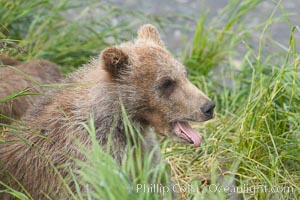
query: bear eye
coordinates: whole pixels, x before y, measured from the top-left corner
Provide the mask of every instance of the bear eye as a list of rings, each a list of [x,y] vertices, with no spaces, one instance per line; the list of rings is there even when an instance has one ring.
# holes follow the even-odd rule
[[[167,89],[172,87],[174,83],[174,81],[170,79],[166,79],[168,80],[164,80],[161,86],[162,89]]]
[[[175,87],[176,82],[170,78],[166,78],[162,80],[160,85],[159,88],[162,95],[163,96],[167,97],[170,96],[173,91]]]

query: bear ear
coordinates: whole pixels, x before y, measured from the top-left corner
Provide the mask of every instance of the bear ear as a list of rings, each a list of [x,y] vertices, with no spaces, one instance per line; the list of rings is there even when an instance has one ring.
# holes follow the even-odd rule
[[[102,64],[103,68],[113,77],[111,78],[118,78],[125,72],[129,62],[128,59],[128,55],[125,53],[120,49],[116,47],[108,47],[102,51],[100,57]]]
[[[146,39],[151,40],[155,42],[159,45],[163,47],[164,47],[164,44],[160,37],[160,35],[158,31],[154,26],[150,24],[145,24],[147,25],[144,25],[139,29],[138,34],[138,38],[141,39]]]

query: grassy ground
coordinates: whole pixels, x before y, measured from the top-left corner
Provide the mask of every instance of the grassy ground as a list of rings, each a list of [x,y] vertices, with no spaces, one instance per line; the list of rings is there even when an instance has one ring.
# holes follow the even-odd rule
[[[73,195],[74,199],[161,199],[161,194],[135,193],[135,186],[139,183],[147,183],[150,172],[157,174],[158,179],[165,179],[166,172],[170,171],[174,183],[182,186],[176,188],[179,197],[183,199],[220,199],[237,198],[236,192],[241,199],[298,199],[300,195],[300,91],[299,66],[300,56],[297,52],[293,35],[300,32],[299,26],[291,27],[290,44],[280,51],[266,54],[265,48],[266,44],[273,41],[267,35],[268,28],[275,21],[271,12],[269,19],[257,29],[261,34],[258,48],[251,47],[247,35],[252,32],[244,26],[248,21],[243,18],[259,4],[259,0],[250,0],[240,1],[232,0],[220,14],[212,19],[207,19],[205,11],[200,17],[192,43],[188,43],[182,54],[182,61],[190,68],[192,81],[216,102],[216,116],[212,121],[195,126],[204,137],[203,145],[196,150],[190,146],[175,144],[170,141],[162,140],[162,149],[169,165],[162,163],[152,170],[149,164],[151,155],[145,159],[134,160],[133,152],[128,152],[126,162],[120,167],[95,144],[87,163],[80,163],[85,167],[79,172],[84,179],[78,180],[78,185],[84,185],[86,197],[79,191]],[[63,72],[68,73],[87,61],[92,56],[97,55],[102,48],[131,37],[133,24],[125,21],[112,28],[109,24],[109,19],[121,15],[136,18],[136,14],[111,6],[107,3],[98,3],[91,1],[84,6],[73,2],[71,6],[66,0],[53,5],[50,1],[8,1],[0,0],[0,54],[8,54],[22,60],[34,58],[44,58],[59,64]],[[90,9],[96,5],[102,10],[101,19],[94,19],[88,15]],[[61,12],[68,13],[71,9],[78,9],[76,20],[67,18]],[[92,137],[94,133],[92,119],[88,127]],[[128,135],[132,128],[128,120]],[[136,168],[134,161],[139,167],[143,164],[144,168]],[[22,199],[27,199],[15,191]],[[94,190],[89,189],[88,185],[93,186]],[[172,199],[169,195],[165,199]],[[81,9],[88,5],[87,9]],[[135,174],[133,179],[130,175]]]

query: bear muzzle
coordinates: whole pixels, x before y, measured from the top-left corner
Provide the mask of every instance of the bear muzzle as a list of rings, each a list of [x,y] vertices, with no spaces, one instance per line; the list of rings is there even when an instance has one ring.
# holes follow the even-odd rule
[[[173,131],[177,137],[178,137],[184,140],[189,143],[193,144],[195,148],[199,147],[201,143],[202,139],[202,136],[193,129],[188,122],[188,121],[201,122],[206,121],[213,118],[215,105],[213,101],[209,100],[200,108],[200,109],[191,115],[183,118],[174,122],[173,123]]]

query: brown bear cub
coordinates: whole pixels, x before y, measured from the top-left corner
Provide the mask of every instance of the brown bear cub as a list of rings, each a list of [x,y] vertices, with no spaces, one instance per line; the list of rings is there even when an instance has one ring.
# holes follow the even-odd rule
[[[156,28],[151,25],[145,25],[139,29],[137,40],[104,49],[101,53],[99,59],[92,62],[67,78],[63,83],[76,83],[76,84],[51,92],[40,105],[36,105],[22,118],[22,122],[28,125],[27,129],[6,134],[4,140],[10,143],[0,145],[0,160],[3,166],[2,170],[6,176],[0,177],[2,181],[14,188],[20,189],[17,185],[16,180],[36,199],[45,199],[45,195],[54,199],[68,199],[68,193],[63,185],[62,177],[68,177],[68,168],[64,166],[67,162],[71,168],[76,169],[76,163],[72,162],[73,158],[84,160],[84,156],[80,152],[78,145],[91,146],[91,140],[86,130],[82,124],[86,123],[91,113],[93,114],[96,131],[96,138],[103,148],[107,145],[108,136],[113,142],[113,157],[120,163],[125,149],[127,140],[124,130],[124,125],[121,118],[115,118],[121,111],[121,104],[123,105],[132,122],[140,128],[145,141],[142,148],[151,149],[157,146],[155,132],[181,139],[198,147],[201,142],[201,136],[189,125],[188,121],[202,122],[211,119],[213,115],[214,103],[200,91],[188,80],[187,69],[167,51]],[[70,188],[74,189],[72,182],[68,182]],[[52,169],[54,165],[58,170]]]
[[[42,83],[47,84],[54,83],[60,80],[62,77],[57,66],[49,61],[43,60],[38,60],[21,63],[18,61],[8,57],[0,56],[0,99],[8,96],[14,93],[17,93],[25,89],[29,89],[28,93],[32,93],[36,94],[45,92],[45,90],[38,85]],[[14,119],[20,119],[27,109],[37,101],[41,98],[41,96],[35,95],[29,95],[25,96],[18,96],[11,100],[5,101],[4,103],[0,103],[0,114],[5,116],[0,116],[0,123],[8,124],[11,122],[7,117]]]

